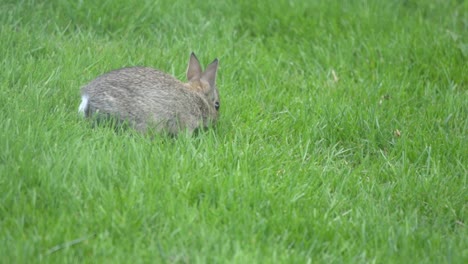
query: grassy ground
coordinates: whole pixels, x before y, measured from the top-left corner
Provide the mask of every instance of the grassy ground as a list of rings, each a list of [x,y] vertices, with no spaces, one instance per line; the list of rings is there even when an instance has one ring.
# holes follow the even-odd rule
[[[468,259],[468,194],[467,185],[468,141],[468,2],[444,0],[260,1],[69,1],[23,1],[3,0],[0,6],[0,263],[71,263],[75,262],[114,263],[225,263],[466,263]],[[193,49],[204,65],[218,57],[221,63],[218,77],[222,114],[217,128],[195,137],[147,139],[132,131],[115,132],[104,127],[94,129],[77,115],[80,87],[103,72],[126,66],[145,65],[164,70],[183,79],[189,54]]]

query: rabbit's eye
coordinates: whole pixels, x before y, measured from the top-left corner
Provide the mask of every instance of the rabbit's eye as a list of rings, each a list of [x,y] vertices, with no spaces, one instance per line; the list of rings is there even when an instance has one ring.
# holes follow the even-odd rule
[[[215,102],[215,109],[218,110],[219,110],[220,105],[219,102]]]

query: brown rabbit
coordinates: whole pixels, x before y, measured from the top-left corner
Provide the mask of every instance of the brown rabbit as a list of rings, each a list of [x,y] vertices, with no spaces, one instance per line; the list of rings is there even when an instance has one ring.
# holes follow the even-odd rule
[[[192,51],[190,58],[187,73],[188,83],[182,83],[173,76],[151,68],[143,67],[134,67],[115,70],[98,77],[82,88],[82,101],[78,110],[86,117],[114,117],[120,122],[126,122],[138,131],[145,132],[150,128],[160,132],[166,132],[172,135],[176,135],[181,131],[186,130],[191,133],[198,128],[205,128],[217,121],[220,104],[218,91],[215,84],[218,62],[216,58],[203,73],[200,63]]]

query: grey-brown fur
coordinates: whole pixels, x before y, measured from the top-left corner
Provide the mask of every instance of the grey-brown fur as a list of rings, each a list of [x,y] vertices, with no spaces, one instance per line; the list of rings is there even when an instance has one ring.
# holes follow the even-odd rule
[[[187,74],[188,83],[183,83],[172,76],[157,70],[145,67],[134,67],[115,70],[100,76],[82,88],[82,103],[79,110],[87,117],[95,116],[100,117],[112,116],[120,121],[127,121],[131,126],[140,131],[145,132],[150,128],[176,135],[182,130],[186,130],[190,133],[201,127],[206,127],[217,122],[219,103],[219,95],[215,83],[218,62],[216,58],[203,73],[200,64],[194,53],[191,53]]]

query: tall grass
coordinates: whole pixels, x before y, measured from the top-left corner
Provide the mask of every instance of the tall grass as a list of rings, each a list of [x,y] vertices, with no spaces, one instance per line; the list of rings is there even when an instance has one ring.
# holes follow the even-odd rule
[[[66,262],[287,263],[371,262],[380,263],[465,263],[468,259],[467,206],[468,122],[468,5],[466,1],[433,0],[381,1],[358,0],[346,1],[137,1],[7,1],[0,2],[0,260],[5,263]],[[131,130],[116,132],[110,127],[93,127],[77,115],[80,87],[104,72],[125,66],[146,65],[171,73],[183,80],[189,53],[194,50],[204,65],[219,56],[221,64],[217,81],[221,96],[221,118],[216,128],[194,137],[148,139]]]

